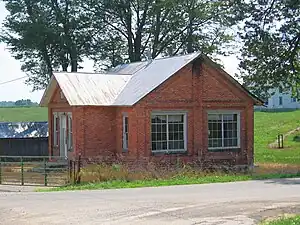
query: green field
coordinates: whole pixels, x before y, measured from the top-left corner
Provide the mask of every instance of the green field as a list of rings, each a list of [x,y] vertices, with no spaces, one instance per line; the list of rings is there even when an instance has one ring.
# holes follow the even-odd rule
[[[271,149],[267,146],[276,140],[278,134],[284,134],[299,127],[300,127],[300,111],[284,112],[270,113],[264,112],[255,112],[255,163],[277,163],[296,164],[300,164],[300,142],[293,141],[293,137],[298,133],[292,134],[285,139],[284,144],[284,149],[281,150],[277,149]]]
[[[18,122],[47,121],[48,119],[47,113],[48,114],[47,108],[43,107],[0,107],[0,122]]]

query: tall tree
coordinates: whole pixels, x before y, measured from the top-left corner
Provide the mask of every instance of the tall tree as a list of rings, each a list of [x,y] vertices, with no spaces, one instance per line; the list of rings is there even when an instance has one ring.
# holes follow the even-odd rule
[[[163,55],[167,56],[200,51],[209,55],[224,54],[228,53],[228,45],[232,40],[229,28],[237,21],[233,12],[235,8],[232,0],[91,0],[4,0],[9,13],[4,23],[4,29],[0,37],[9,47],[15,58],[23,62],[22,68],[29,76],[27,82],[36,89],[42,89],[46,87],[53,72],[57,70],[67,71],[70,67],[71,71],[76,72],[81,62],[85,56],[93,60],[98,68],[105,69],[124,62],[134,62]]]
[[[81,13],[74,1],[68,0],[4,0],[6,8],[9,12],[4,23],[4,29],[0,37],[0,40],[8,45],[12,55],[23,63],[21,69],[28,74],[27,83],[33,86],[33,90],[44,89],[48,83],[54,71],[57,70],[67,71],[69,67],[74,73],[78,68],[78,64],[82,61],[82,57],[86,54],[86,48],[90,40],[91,36],[87,27],[82,27],[82,20]]]
[[[123,41],[123,44],[126,48],[126,53],[122,48],[122,58],[126,61],[132,62],[139,61],[145,58],[154,58],[160,55],[173,55],[198,51],[208,54],[226,54],[224,46],[232,41],[232,37],[228,31],[234,20],[232,11],[234,5],[228,1],[190,0],[115,0],[111,1],[105,0],[95,0],[85,1],[81,0],[81,6],[87,13],[86,15],[94,21],[93,28],[102,30],[105,25],[106,34],[113,33],[116,40],[120,43]],[[102,33],[100,38],[104,38]],[[97,52],[101,52],[100,48]]]
[[[241,78],[243,78],[245,85],[251,88],[253,92],[263,97],[267,96],[271,89],[280,87],[284,90],[290,90],[291,86],[294,95],[300,98],[300,62],[300,53],[299,49],[300,45],[300,5],[298,0],[254,0],[248,1],[244,0],[239,6],[241,12],[245,12],[246,19],[244,25],[244,32],[240,33],[244,43],[242,53],[240,66],[241,70]]]

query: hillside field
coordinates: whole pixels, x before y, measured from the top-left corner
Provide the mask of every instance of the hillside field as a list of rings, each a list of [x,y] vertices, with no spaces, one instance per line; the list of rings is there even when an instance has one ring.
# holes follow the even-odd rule
[[[300,110],[296,111],[288,112],[255,112],[255,163],[279,163],[296,164],[300,165],[300,142],[293,141],[293,139],[297,134],[300,138],[300,131],[297,132],[287,137],[284,142],[284,149],[281,150],[277,149],[271,149],[267,146],[276,140],[278,134],[284,134],[299,127],[300,127]],[[0,122],[14,122],[37,121],[47,121],[47,108],[35,107],[14,107],[10,108],[0,108]]]
[[[0,122],[31,122],[36,121],[34,122],[41,121],[47,121],[48,119],[48,111],[46,107],[0,107]]]

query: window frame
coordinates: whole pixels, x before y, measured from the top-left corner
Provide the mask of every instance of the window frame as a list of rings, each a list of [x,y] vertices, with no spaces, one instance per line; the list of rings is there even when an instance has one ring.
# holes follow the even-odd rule
[[[52,132],[53,138],[52,143],[53,147],[59,147],[59,126],[60,122],[59,113],[57,112],[53,112],[52,116],[53,120],[52,124],[53,126]],[[58,119],[58,124],[57,122]]]
[[[128,151],[129,137],[129,120],[128,115],[127,113],[123,113],[122,116],[122,150],[123,152],[127,152]],[[126,130],[126,118],[127,120],[127,133]],[[126,138],[127,136],[127,140]]]
[[[207,113],[207,143],[208,151],[215,152],[215,151],[232,150],[240,149],[241,147],[241,115],[240,117],[241,111],[239,110],[208,110]],[[213,114],[218,115],[222,114],[222,147],[209,147],[209,129],[208,122],[209,124],[208,116]],[[232,115],[235,114],[237,115],[237,146],[224,146],[224,128],[223,115]]]
[[[67,114],[67,123],[68,127],[67,128],[68,131],[67,136],[68,134],[67,139],[67,145],[68,151],[73,151],[73,126],[72,122],[73,122],[72,114],[73,113],[69,112]]]
[[[279,105],[282,106],[283,104],[283,97],[281,96],[279,96]]]
[[[187,151],[187,111],[152,111],[150,115],[150,139],[151,153],[155,154],[158,153],[168,153],[166,154],[175,153],[173,154],[180,153],[186,153]],[[152,147],[152,116],[157,116],[160,115],[167,116],[167,123],[166,132],[167,140],[166,138],[167,144],[168,149],[169,147],[169,131],[168,116],[177,115],[183,115],[183,133],[184,149],[171,149],[153,150]]]

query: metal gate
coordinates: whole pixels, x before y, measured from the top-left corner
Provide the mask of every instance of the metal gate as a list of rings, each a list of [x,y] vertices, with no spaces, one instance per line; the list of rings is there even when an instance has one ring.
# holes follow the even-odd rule
[[[62,186],[68,184],[70,181],[70,163],[66,158],[49,156],[44,157],[38,156],[0,156],[0,184],[23,185],[32,185],[55,186]]]

